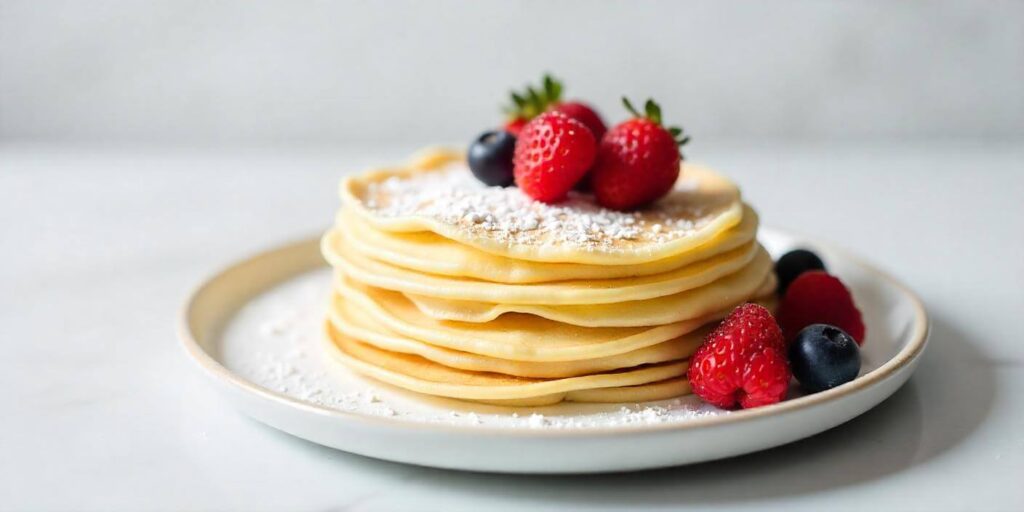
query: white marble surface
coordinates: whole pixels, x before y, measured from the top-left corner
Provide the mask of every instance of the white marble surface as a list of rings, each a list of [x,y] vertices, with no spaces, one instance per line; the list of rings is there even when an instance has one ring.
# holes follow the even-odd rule
[[[336,180],[342,171],[402,155],[398,150],[206,153],[159,151],[80,150],[52,147],[0,146],[0,344],[0,510],[528,510],[737,509],[838,510],[843,509],[1012,510],[1024,504],[1024,343],[1024,145],[941,145],[778,148],[771,146],[693,147],[690,154],[735,175],[768,224],[793,228],[844,244],[901,277],[922,295],[934,316],[932,344],[912,382],[876,410],[825,434],[768,452],[697,466],[633,474],[579,477],[520,477],[471,474],[396,465],[340,453],[292,438],[237,415],[212,394],[179,350],[172,327],[178,307],[189,287],[222,264],[266,246],[316,233],[331,220]]]

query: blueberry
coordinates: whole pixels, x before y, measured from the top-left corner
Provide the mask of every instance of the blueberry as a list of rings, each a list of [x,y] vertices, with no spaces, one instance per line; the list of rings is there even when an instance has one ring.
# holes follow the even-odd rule
[[[775,265],[775,269],[778,279],[778,292],[780,295],[784,294],[789,285],[801,274],[807,271],[814,270],[827,270],[821,259],[814,253],[808,250],[802,249],[798,249],[789,252],[780,257]]]
[[[513,156],[516,140],[514,135],[506,131],[488,131],[479,136],[469,147],[467,160],[470,168],[475,177],[487,185],[506,187],[514,184],[513,171]]]
[[[799,332],[789,348],[788,354],[793,375],[805,390],[812,392],[827,390],[853,380],[859,373],[861,364],[858,345],[849,334],[835,326],[824,324],[812,324]]]

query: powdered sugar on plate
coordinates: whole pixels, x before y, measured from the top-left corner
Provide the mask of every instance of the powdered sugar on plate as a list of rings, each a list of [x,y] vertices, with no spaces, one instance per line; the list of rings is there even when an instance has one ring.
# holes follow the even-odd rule
[[[596,204],[591,196],[572,192],[567,200],[556,204],[547,204],[531,199],[517,188],[489,187],[476,180],[464,164],[451,164],[435,171],[418,173],[408,177],[393,176],[368,185],[361,199],[364,207],[372,214],[382,218],[425,217],[453,226],[470,236],[494,239],[504,243],[525,245],[568,244],[580,250],[618,251],[631,249],[639,244],[662,243],[689,236],[712,221],[735,202],[738,197],[730,194],[698,194],[699,184],[696,178],[690,178],[684,173],[674,192],[657,203],[655,207],[639,211],[623,212],[603,208]]]
[[[300,275],[259,295],[245,305],[226,325],[216,344],[217,358],[230,370],[254,384],[311,405],[363,415],[391,418],[400,421],[455,425],[469,427],[493,427],[536,430],[553,429],[596,429],[685,422],[699,417],[729,413],[703,404],[693,397],[640,404],[578,404],[566,403],[545,407],[511,409],[418,395],[358,376],[331,358],[325,349],[322,329],[330,293],[331,273],[327,268]]]

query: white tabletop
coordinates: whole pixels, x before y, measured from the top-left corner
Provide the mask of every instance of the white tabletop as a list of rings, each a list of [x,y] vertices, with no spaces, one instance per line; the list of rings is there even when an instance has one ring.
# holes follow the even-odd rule
[[[177,309],[189,288],[221,265],[270,245],[313,235],[329,224],[336,204],[335,183],[342,172],[401,157],[399,150],[185,152],[101,150],[14,146],[0,147],[0,343],[0,509],[23,510],[575,510],[784,508],[789,510],[890,509],[1020,509],[1024,500],[1024,144],[955,145],[784,147],[773,145],[690,148],[689,154],[734,176],[768,225],[787,227],[837,242],[893,272],[922,295],[933,316],[932,343],[914,378],[892,398],[864,416],[814,438],[753,455],[689,467],[621,475],[520,477],[452,472],[375,461],[306,443],[238,415],[213,394],[179,349],[173,330]]]

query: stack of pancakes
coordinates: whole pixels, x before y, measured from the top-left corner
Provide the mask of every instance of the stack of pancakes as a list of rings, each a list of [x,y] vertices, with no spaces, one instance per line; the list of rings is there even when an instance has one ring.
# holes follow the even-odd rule
[[[332,229],[323,236],[321,251],[336,271],[327,331],[331,351],[346,365],[360,373],[395,386],[430,395],[506,405],[546,405],[564,400],[582,402],[636,402],[669,398],[690,393],[686,375],[688,360],[707,332],[734,307],[746,301],[769,302],[776,284],[769,255],[756,241],[758,219],[732,182],[710,171],[687,163],[674,191],[646,210],[631,212],[606,211],[582,193],[554,206],[531,200],[515,188],[488,187],[476,181],[458,153],[431,151],[404,168],[369,171],[342,181],[343,206]]]

